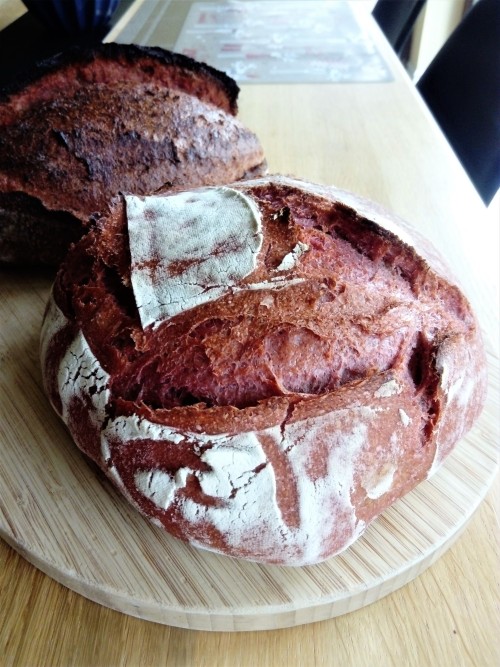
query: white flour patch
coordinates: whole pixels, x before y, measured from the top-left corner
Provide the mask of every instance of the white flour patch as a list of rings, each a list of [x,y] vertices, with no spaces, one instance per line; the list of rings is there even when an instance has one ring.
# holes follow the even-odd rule
[[[373,471],[363,482],[363,486],[369,498],[374,500],[379,498],[389,491],[392,487],[395,473],[397,469],[395,465],[389,464],[379,471]]]
[[[251,283],[238,287],[231,288],[234,293],[251,290],[279,290],[297,285],[305,282],[305,278],[283,278],[275,277],[268,281],[263,281],[259,283]]]
[[[271,295],[267,295],[261,300],[260,305],[267,308],[270,308],[274,306],[274,297]]]
[[[404,427],[408,427],[412,421],[408,414],[401,408],[400,407],[399,412],[400,419]]]
[[[309,246],[302,242],[298,242],[291,252],[286,255],[282,260],[280,264],[276,269],[278,272],[290,270],[294,267],[297,262],[302,255],[309,250]]]
[[[58,376],[58,388],[63,408],[62,417],[67,424],[70,417],[68,410],[74,397],[79,397],[90,406],[89,415],[96,426],[100,426],[106,416],[106,406],[109,400],[109,394],[108,384],[110,377],[102,367],[92,352],[83,334],[80,330],[69,347],[60,364]]]
[[[160,470],[137,471],[134,477],[134,480],[137,490],[153,502],[160,508],[166,510],[174,500],[177,490],[185,487],[188,475],[190,471],[185,468],[180,468],[173,476],[168,473]]]
[[[374,392],[374,397],[379,398],[387,398],[402,392],[402,387],[395,380],[391,380],[381,385],[378,390]]]
[[[155,503],[160,509],[166,510],[174,501],[196,536],[197,526],[209,524],[220,531],[233,549],[260,553],[271,559],[276,552],[282,557],[288,553],[289,563],[304,564],[316,562],[321,556],[333,533],[340,532],[350,544],[364,531],[365,524],[357,519],[351,498],[357,461],[366,441],[368,426],[376,416],[376,410],[360,407],[354,409],[337,411],[335,415],[316,417],[285,426],[284,430],[277,426],[258,432],[213,435],[182,433],[171,427],[161,426],[136,417],[120,417],[110,421],[103,434],[103,453],[106,448],[106,441],[122,440],[124,447],[132,446],[135,439],[149,438],[177,442],[182,438],[188,447],[193,445],[206,467],[203,471],[184,468],[173,474],[160,470],[137,470],[134,478],[136,489]],[[296,487],[299,518],[298,526],[289,525],[282,514],[278,503],[276,474],[262,447],[261,436],[272,442],[285,458]],[[218,502],[206,504],[178,494],[191,474],[197,478],[203,494]],[[318,439],[329,442],[326,463],[319,475],[310,473],[311,454]],[[203,548],[208,546],[190,537],[191,543]]]
[[[351,495],[358,458],[366,442],[368,427],[376,415],[376,411],[366,407],[337,410],[334,415],[327,415],[310,418],[287,426],[281,446],[287,453],[287,458],[292,467],[297,484],[301,525],[298,534],[293,535],[293,541],[298,542],[303,550],[303,559],[305,563],[314,562],[319,558],[330,535],[340,532],[350,536],[349,543],[354,542],[364,529],[364,523],[358,521],[351,499]],[[313,478],[306,472],[311,462],[311,451],[318,440],[328,440],[329,448],[324,476]]]
[[[228,288],[238,283],[255,269],[263,238],[260,211],[252,199],[230,187],[200,189],[169,196],[125,197],[131,257],[131,281],[143,328],[169,318],[206,302],[215,300],[224,294]]]

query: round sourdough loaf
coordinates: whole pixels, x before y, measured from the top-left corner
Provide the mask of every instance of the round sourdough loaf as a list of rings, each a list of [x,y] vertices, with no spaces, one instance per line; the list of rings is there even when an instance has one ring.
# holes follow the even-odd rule
[[[257,137],[236,118],[238,89],[236,83],[225,74],[185,56],[160,49],[118,44],[105,44],[89,49],[75,48],[41,63],[13,85],[0,91],[0,262],[59,264],[70,243],[81,235],[91,215],[105,212],[109,199],[123,190],[143,194],[174,186],[191,187],[223,183],[266,172],[264,155]]]
[[[41,341],[41,356],[46,392],[79,447],[94,461],[141,512],[176,537],[200,547],[236,557],[285,565],[316,564],[348,547],[381,512],[433,473],[481,412],[487,381],[480,332],[470,307],[430,244],[378,207],[345,192],[276,175],[234,184],[150,197],[125,195],[115,200],[110,213],[70,251],[57,276],[45,317]]]

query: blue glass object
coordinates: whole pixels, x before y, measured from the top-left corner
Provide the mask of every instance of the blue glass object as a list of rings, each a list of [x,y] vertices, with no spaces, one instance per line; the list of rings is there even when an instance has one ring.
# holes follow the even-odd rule
[[[112,15],[117,7],[119,0],[23,0],[23,3],[33,15],[52,31],[63,32],[70,34],[78,34],[91,33],[102,30],[109,25]]]

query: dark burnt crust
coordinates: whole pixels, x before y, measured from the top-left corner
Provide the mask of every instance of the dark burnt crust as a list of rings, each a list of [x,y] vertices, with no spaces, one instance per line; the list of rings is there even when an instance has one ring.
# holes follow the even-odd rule
[[[145,194],[157,190],[169,182],[182,186],[195,186],[238,179],[247,171],[262,163],[262,152],[257,138],[235,118],[220,109],[215,109],[193,95],[148,83],[129,85],[116,82],[111,84],[97,83],[80,87],[72,94],[34,105],[19,116],[18,122],[9,124],[0,138],[0,184],[3,176],[12,189],[23,189],[29,194],[38,194],[46,208],[69,210],[85,221],[90,214],[101,210],[108,198],[123,189]]]
[[[0,192],[0,262],[35,265],[58,265],[64,258],[69,244],[78,240],[84,232],[84,227],[81,222],[69,213],[64,211],[48,211],[37,198],[21,192]]]
[[[216,86],[226,99],[226,109],[235,116],[237,112],[237,100],[239,93],[239,87],[233,79],[223,72],[205,63],[199,62],[185,55],[177,53],[158,47],[151,47],[132,44],[107,43],[87,48],[75,46],[39,62],[33,67],[23,73],[14,81],[0,88],[0,103],[8,103],[14,95],[22,91],[27,87],[39,82],[46,76],[64,68],[76,67],[89,64],[96,60],[115,62],[121,60],[126,64],[135,67],[141,67],[144,74],[154,74],[153,64],[157,64],[167,68],[180,68],[193,75],[201,77],[212,85]],[[197,93],[189,88],[185,88],[188,92]],[[193,82],[195,77],[191,77],[188,81]]]
[[[258,138],[236,118],[238,85],[226,74],[186,56],[159,48],[109,43],[92,48],[75,47],[44,61],[9,87],[0,90],[0,127],[4,127],[0,140],[0,191],[5,199],[0,204],[0,262],[37,265],[59,265],[70,243],[78,238],[88,226],[90,215],[105,212],[106,202],[120,191],[133,191],[138,194],[224,182],[264,174],[268,168]],[[58,241],[53,243],[50,219],[55,219]]]

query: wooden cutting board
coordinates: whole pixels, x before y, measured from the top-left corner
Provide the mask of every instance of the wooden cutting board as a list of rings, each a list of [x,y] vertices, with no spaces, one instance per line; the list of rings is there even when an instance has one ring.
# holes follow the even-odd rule
[[[117,494],[101,473],[80,454],[43,394],[38,357],[38,335],[52,276],[48,274],[40,276],[3,268],[0,275],[0,536],[42,571],[71,589],[103,605],[143,619],[181,627],[204,630],[235,631],[282,628],[331,618],[370,604],[409,582],[434,562],[456,539],[486,494],[494,478],[497,462],[496,419],[493,396],[498,393],[498,376],[491,374],[489,401],[478,423],[432,480],[424,483],[375,521],[360,540],[341,555],[317,566],[298,568],[287,568],[244,562],[192,549],[149,524]]]

